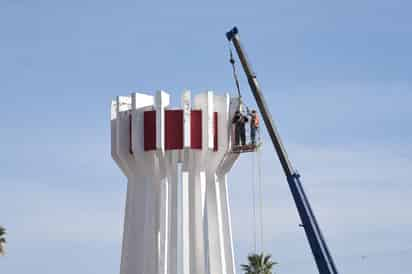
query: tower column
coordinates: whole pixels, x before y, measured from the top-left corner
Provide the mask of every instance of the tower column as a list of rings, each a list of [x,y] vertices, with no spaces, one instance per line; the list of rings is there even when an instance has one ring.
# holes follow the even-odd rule
[[[141,177],[137,181],[138,176],[128,181],[125,218],[124,221],[124,233],[121,264],[121,273],[144,273],[145,247],[145,222],[147,209],[146,197],[147,193],[148,179],[147,177]]]
[[[163,177],[160,182],[160,188],[159,186],[160,195],[160,199],[159,204],[160,202],[159,213],[159,232],[158,237],[159,255],[158,259],[159,263],[159,274],[168,274],[168,238],[169,232],[168,234],[169,226],[169,191],[168,189],[169,185],[167,177]]]
[[[145,211],[144,240],[144,273],[158,273],[158,246],[159,214],[158,205],[157,201],[159,200],[160,184],[158,176],[155,174],[153,174],[151,180],[146,180]]]
[[[209,273],[219,273],[226,274],[226,266],[224,254],[223,249],[223,238],[221,224],[222,217],[220,203],[219,191],[218,184],[215,173],[207,170],[206,177],[206,211],[207,233],[208,253],[208,257]]]
[[[220,201],[222,216],[221,214],[223,242],[223,247],[224,255],[226,263],[226,274],[235,274],[235,267],[232,236],[231,218],[227,185],[227,174],[221,175],[221,174],[217,176],[218,185],[220,196]]]
[[[178,189],[181,194],[180,196],[179,211],[180,218],[179,219],[179,251],[180,269],[179,273],[184,274],[190,274],[190,241],[191,243],[190,234],[190,230],[189,195],[190,171],[192,170],[191,157],[189,153],[184,159],[181,168],[180,184]]]
[[[190,273],[206,274],[205,261],[205,234],[204,225],[206,221],[205,210],[205,189],[206,191],[205,173],[196,169],[189,173],[189,207],[190,235],[189,239],[190,245]]]
[[[168,233],[167,237],[168,251],[168,274],[178,274],[177,264],[178,230],[178,190],[178,176],[181,176],[178,172],[178,161],[176,152],[172,151],[171,153],[166,155],[167,159],[167,171],[168,193]]]

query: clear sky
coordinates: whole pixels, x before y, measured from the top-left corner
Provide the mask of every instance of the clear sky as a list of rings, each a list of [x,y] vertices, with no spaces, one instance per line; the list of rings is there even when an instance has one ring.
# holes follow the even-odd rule
[[[197,92],[213,89],[219,92],[234,91],[224,33],[234,25],[238,26],[243,40],[293,163],[300,172],[308,194],[341,273],[364,274],[411,273],[412,247],[412,143],[412,73],[412,3],[408,1],[227,1],[179,2],[83,0],[57,1],[0,0],[0,152],[0,223],[8,229],[7,256],[0,258],[0,273],[65,274],[114,274],[119,272],[121,240],[126,180],[110,157],[109,110],[110,100],[116,96],[141,91],[168,90],[176,100],[185,87]],[[276,272],[286,274],[317,273],[286,183],[270,143],[266,142],[263,149],[264,248],[280,263]],[[242,156],[230,175],[230,193],[237,265],[243,262],[253,243],[250,174],[251,156]],[[242,75],[242,88],[246,98],[253,105],[246,82]]]

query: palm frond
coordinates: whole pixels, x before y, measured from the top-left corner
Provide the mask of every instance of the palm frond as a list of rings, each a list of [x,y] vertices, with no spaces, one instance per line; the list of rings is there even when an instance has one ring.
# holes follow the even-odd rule
[[[5,235],[6,233],[6,229],[4,227],[0,226],[0,237]]]
[[[267,255],[262,252],[263,253],[257,254],[249,254],[247,258],[248,260],[248,264],[242,264],[241,267],[245,274],[271,274],[273,266],[277,264],[276,262],[271,261],[271,255]]]

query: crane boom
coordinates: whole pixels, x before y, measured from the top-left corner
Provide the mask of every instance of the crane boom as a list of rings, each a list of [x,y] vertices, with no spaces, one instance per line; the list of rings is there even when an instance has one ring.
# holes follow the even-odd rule
[[[233,29],[226,33],[227,39],[233,43],[247,78],[248,82],[261,114],[268,132],[276,151],[284,172],[295,203],[313,255],[320,274],[338,274],[337,270],[332,257],[330,253],[326,242],[323,236],[300,180],[300,176],[293,168],[283,145],[279,134],[274,123],[258,83],[256,76],[251,67],[244,51],[241,45],[238,30],[235,26]]]

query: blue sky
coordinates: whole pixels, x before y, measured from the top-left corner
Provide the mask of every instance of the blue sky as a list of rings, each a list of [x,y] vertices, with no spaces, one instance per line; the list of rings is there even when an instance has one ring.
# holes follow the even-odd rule
[[[134,92],[164,89],[171,93],[176,103],[184,87],[199,92],[211,89],[222,92],[234,91],[224,33],[234,25],[238,26],[243,40],[293,163],[300,171],[307,191],[341,273],[390,273],[409,274],[412,255],[412,186],[410,178],[412,171],[412,81],[411,74],[412,22],[410,1],[224,1],[191,2],[83,1],[52,1],[0,0],[0,113],[2,118],[0,149],[0,223],[8,229],[8,255],[0,260],[2,273],[70,274],[75,273],[118,273],[126,180],[110,157],[109,134],[109,104],[113,97]],[[270,143],[265,143],[262,153],[265,246],[279,263],[278,273],[317,273],[287,187]],[[230,175],[230,193],[237,264],[241,263],[252,247],[252,222],[250,190],[250,175],[245,171],[252,162],[251,156],[242,156]],[[243,75],[242,87],[246,100],[252,101]]]

